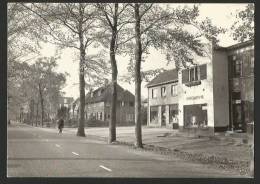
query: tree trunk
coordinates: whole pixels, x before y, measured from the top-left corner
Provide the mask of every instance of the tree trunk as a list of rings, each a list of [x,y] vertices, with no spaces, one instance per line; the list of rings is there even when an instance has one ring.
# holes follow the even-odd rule
[[[135,40],[136,44],[135,49],[135,129],[136,141],[135,145],[140,148],[143,148],[142,140],[142,136],[141,117],[141,72],[140,74],[141,67],[142,47],[141,42],[140,25],[140,21],[139,6],[136,2],[135,7]]]
[[[79,30],[80,51],[80,55],[79,72],[79,81],[80,99],[80,106],[79,113],[80,115],[79,120],[79,124],[77,134],[77,136],[80,136],[85,137],[85,129],[84,131],[85,125],[85,117],[84,113],[85,109],[85,84],[84,71],[85,53],[84,43],[82,30],[83,14],[81,4],[79,4],[80,11]]]
[[[37,102],[36,111],[36,128],[38,126],[38,122],[39,110],[39,101]]]
[[[40,97],[41,109],[41,125],[43,128],[44,114],[44,102],[41,86],[40,82],[38,85],[39,85],[39,93]]]
[[[33,127],[34,117],[34,101],[32,98],[31,102],[30,111],[30,120]]]
[[[113,27],[111,27],[112,31],[112,36],[110,42],[110,59],[112,70],[112,91],[111,110],[111,118],[109,124],[109,143],[115,142],[116,140],[116,119],[117,93],[117,77],[118,73],[116,60],[115,55],[116,33],[117,35],[117,16],[116,16],[118,9],[118,3],[115,3],[115,15],[113,18]]]

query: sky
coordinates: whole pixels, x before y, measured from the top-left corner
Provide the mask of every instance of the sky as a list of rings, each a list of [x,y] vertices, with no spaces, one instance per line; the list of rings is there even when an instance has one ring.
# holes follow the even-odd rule
[[[236,19],[235,15],[237,11],[245,9],[246,4],[226,4],[228,3],[222,4],[208,4],[200,4],[199,11],[200,9],[200,14],[199,19],[204,19],[208,16],[212,21],[213,25],[219,26],[228,30],[230,30],[231,26]],[[63,90],[63,91],[67,97],[72,97],[75,99],[79,97],[79,82],[78,71],[79,65],[75,55],[76,53],[71,49],[66,49],[62,51],[61,57],[58,61],[58,66],[57,71],[64,72],[68,72],[69,76],[67,79],[66,85]],[[172,63],[167,66],[166,63],[165,56],[159,52],[151,48],[150,53],[151,54],[147,57],[146,61],[142,63],[142,68],[145,70],[154,69],[163,67],[166,69],[174,69],[174,64]],[[226,47],[238,43],[232,39],[231,32],[227,31],[224,35],[220,35],[219,38],[220,42],[219,43],[220,46]],[[117,56],[118,72],[119,77],[126,73],[127,71],[128,58],[119,56]],[[55,46],[50,44],[45,44],[42,46],[41,55],[43,56],[47,56],[47,57],[55,55]],[[118,80],[119,85],[128,90],[134,94],[134,83],[131,84],[119,81]],[[147,94],[148,92],[145,86],[148,83],[142,82],[141,94],[143,98],[147,98]],[[190,3],[185,5],[191,5]]]

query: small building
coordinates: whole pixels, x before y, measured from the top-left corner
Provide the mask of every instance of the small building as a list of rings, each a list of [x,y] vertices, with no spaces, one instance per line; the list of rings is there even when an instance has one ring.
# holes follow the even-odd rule
[[[178,73],[176,69],[172,70],[170,70],[160,74],[147,84],[148,92],[148,126],[153,127],[159,127],[164,126],[169,127],[174,125],[172,124],[178,124]]]
[[[71,108],[71,105],[74,100],[73,101],[73,97],[60,97],[59,100],[59,107],[63,107],[62,106],[64,107]]]
[[[171,127],[171,117],[176,117],[180,131],[191,131],[197,134],[208,134],[212,135],[215,132],[230,130],[240,130],[244,132],[253,124],[254,120],[254,45],[253,41],[249,41],[224,48],[222,47],[214,47],[210,44],[205,44],[205,57],[196,56],[192,64],[185,68],[180,68],[179,71],[175,70],[171,70],[161,73],[148,84],[148,126],[162,126]]]
[[[105,85],[93,91],[90,91],[86,96],[86,104],[85,106],[86,118],[88,122],[88,126],[102,126],[97,123],[99,123],[107,126],[111,116],[111,109],[112,89],[112,85],[107,83]],[[117,83],[117,104],[116,113],[117,125],[121,126],[126,125],[134,125],[134,95],[130,92],[129,91],[124,89],[119,85]]]

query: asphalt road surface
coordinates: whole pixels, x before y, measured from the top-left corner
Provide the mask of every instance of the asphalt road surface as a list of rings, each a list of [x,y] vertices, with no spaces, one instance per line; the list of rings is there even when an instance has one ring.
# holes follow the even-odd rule
[[[126,146],[118,145],[110,145],[101,140],[96,140],[92,138],[84,137],[78,137],[72,134],[67,133],[59,134],[57,130],[51,129],[48,131],[44,129],[32,127],[20,124],[12,124],[8,129],[8,144],[7,153],[8,157],[7,164],[7,176],[10,177],[124,177],[131,178],[135,177],[142,178],[170,178],[183,177],[187,178],[194,177],[200,178],[205,177],[217,178],[222,177],[240,177],[239,175],[221,169],[211,168],[209,165],[197,164],[181,160],[172,156],[167,156],[154,153],[137,150]]]

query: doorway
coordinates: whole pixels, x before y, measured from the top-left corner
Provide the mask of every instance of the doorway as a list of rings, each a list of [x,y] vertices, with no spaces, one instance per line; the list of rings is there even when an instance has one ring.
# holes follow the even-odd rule
[[[166,126],[166,107],[167,106],[163,105],[161,107],[161,126]]]

